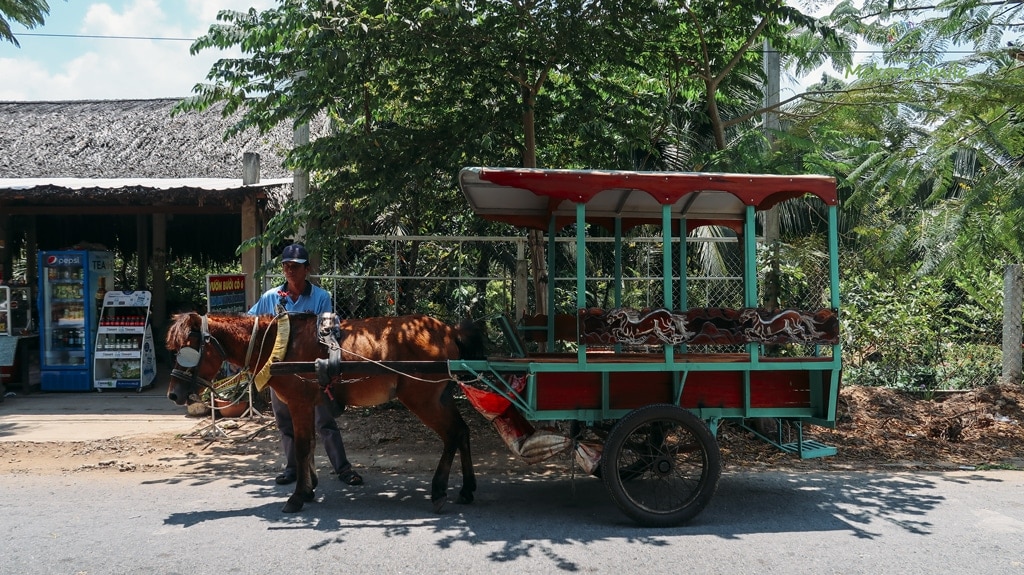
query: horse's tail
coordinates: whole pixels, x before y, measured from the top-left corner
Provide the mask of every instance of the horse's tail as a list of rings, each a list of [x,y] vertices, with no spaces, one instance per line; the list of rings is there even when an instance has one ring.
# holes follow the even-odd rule
[[[467,318],[463,319],[456,331],[456,342],[460,355],[459,359],[486,359],[486,353],[485,334],[477,322]]]

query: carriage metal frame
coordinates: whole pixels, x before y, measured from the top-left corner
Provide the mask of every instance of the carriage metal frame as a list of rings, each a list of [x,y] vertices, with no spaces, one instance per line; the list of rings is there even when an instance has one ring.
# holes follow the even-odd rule
[[[835,448],[803,437],[804,423],[834,427],[841,372],[841,346],[838,335],[839,294],[838,201],[835,179],[823,176],[493,168],[474,167],[461,170],[458,183],[474,212],[482,218],[546,232],[548,267],[554,269],[555,238],[559,229],[575,223],[576,263],[576,318],[548,314],[536,325],[498,319],[512,349],[482,360],[449,360],[447,369],[458,378],[510,406],[512,416],[532,422],[572,422],[571,445],[578,450],[589,429],[600,444],[599,466],[592,471],[601,476],[621,511],[642,525],[674,526],[692,519],[708,504],[717,486],[722,464],[715,437],[722,421],[734,421],[779,448],[805,459],[835,454]],[[756,214],[784,201],[817,196],[827,212],[828,306],[813,310],[769,310],[758,307]],[[617,286],[622,280],[621,252],[624,232],[640,224],[656,224],[662,231],[663,303],[654,310],[622,310],[618,289],[613,311],[587,308],[585,253],[590,226],[600,225],[614,234]],[[740,237],[743,257],[743,310],[688,308],[686,272],[673,276],[673,263],[686,270],[686,233],[703,225],[728,226]],[[571,337],[575,352],[530,353],[520,341],[530,330],[541,332],[545,350],[555,349],[557,338]],[[778,435],[770,436],[746,424],[752,417],[779,420]],[[798,343],[799,354],[775,358],[766,353],[767,346]],[[728,352],[706,352],[710,345],[728,344]],[[795,440],[785,441],[782,422],[795,432]],[[548,282],[548,302],[555,302],[555,282]]]

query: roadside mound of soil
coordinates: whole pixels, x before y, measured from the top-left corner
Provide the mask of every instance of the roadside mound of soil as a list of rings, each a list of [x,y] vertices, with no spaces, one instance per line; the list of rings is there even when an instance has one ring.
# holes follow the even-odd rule
[[[805,460],[779,451],[739,425],[727,423],[720,426],[718,437],[726,467],[776,467],[826,469],[866,469],[888,467],[935,469],[991,467],[1024,468],[1024,387],[1000,385],[930,399],[882,388],[848,387],[841,390],[835,430],[806,425],[804,437],[838,448],[837,456]],[[51,474],[87,472],[156,472],[182,474],[275,474],[281,463],[278,436],[271,417],[240,420],[219,420],[217,428],[211,428],[209,418],[197,418],[195,431],[187,435],[157,434],[81,442],[0,442],[0,472]],[[374,408],[350,408],[339,419],[350,458],[358,469],[376,472],[430,472],[436,464],[440,449],[439,439],[400,404],[393,403]],[[464,402],[459,406],[472,431],[473,459],[479,473],[530,473],[569,468],[568,461],[560,458],[530,466],[512,456],[490,424]],[[783,427],[783,442],[795,440],[795,430]],[[322,475],[328,467],[321,450],[316,460]]]
[[[992,467],[1024,467],[1024,387],[1016,385],[994,385],[966,392],[938,394],[933,398],[876,387],[848,387],[841,390],[835,430],[812,426],[805,429],[805,437],[838,447],[837,455],[819,460],[799,462],[806,465],[865,468],[887,466],[901,466],[925,468]],[[727,433],[722,439],[723,452],[728,452],[730,463],[780,464],[785,459],[795,465],[794,458],[766,445],[749,442],[749,433]]]

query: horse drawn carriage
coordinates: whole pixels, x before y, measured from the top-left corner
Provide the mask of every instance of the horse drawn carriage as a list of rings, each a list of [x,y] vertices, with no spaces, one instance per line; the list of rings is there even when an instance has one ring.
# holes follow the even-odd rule
[[[474,212],[484,218],[546,233],[547,243],[546,301],[552,304],[548,313],[496,319],[508,349],[482,356],[466,353],[465,341],[429,356],[375,350],[352,354],[344,339],[364,327],[342,323],[338,328],[340,345],[333,355],[321,349],[313,358],[283,351],[273,361],[259,351],[251,365],[264,366],[278,379],[299,372],[316,372],[322,382],[363,374],[380,379],[439,373],[455,378],[472,404],[491,421],[513,452],[531,462],[566,453],[581,470],[600,476],[620,510],[643,526],[679,525],[695,517],[712,499],[722,469],[716,433],[725,420],[743,426],[755,419],[777,420],[777,435],[748,427],[768,442],[804,458],[832,455],[835,449],[803,437],[803,424],[834,426],[840,379],[839,290],[836,187],[832,177],[806,176],[490,168],[462,169],[458,182]],[[799,202],[802,215],[813,214],[820,249],[813,249],[822,280],[816,289],[803,289],[799,305],[764,305],[766,266],[758,240],[758,216],[785,202]],[[455,451],[462,450],[463,486],[459,499],[471,502],[475,487],[468,447],[457,424],[421,410],[427,402],[402,397],[402,383],[392,383],[390,398],[398,397],[442,437],[446,445],[433,482],[432,498],[439,509]],[[728,236],[735,263],[714,279],[732,282],[719,298],[708,298],[702,286],[710,279],[695,273],[704,257],[714,259],[701,236],[715,230],[729,230]],[[657,230],[654,241],[641,248],[660,274],[646,278],[626,252],[636,249],[636,230]],[[611,277],[595,279],[596,256],[587,249],[598,243],[606,247]],[[201,329],[191,324],[192,339],[179,344],[199,349],[210,335],[205,317]],[[571,253],[575,276],[559,277],[555,254]],[[630,281],[641,281],[657,295],[638,297]],[[301,477],[294,496],[310,499],[315,480],[303,487]],[[195,377],[191,358],[179,379]],[[289,512],[301,507],[301,498],[289,501]],[[567,246],[555,243],[558,236],[573,238]],[[352,396],[343,394],[338,400],[356,406]],[[446,403],[442,393],[430,401]],[[408,381],[406,395],[418,384]]]
[[[720,455],[714,436],[723,419],[743,424],[754,417],[786,420],[796,439],[785,443],[780,436],[763,438],[804,458],[834,454],[835,449],[801,437],[804,422],[834,426],[841,364],[838,330],[839,295],[836,187],[832,178],[812,176],[504,169],[474,168],[461,171],[460,185],[474,211],[483,218],[547,231],[549,268],[554,269],[557,230],[568,227],[575,235],[575,313],[550,313],[506,330],[508,339],[516,343],[523,332],[541,341],[543,352],[527,352],[523,344],[513,344],[508,355],[450,362],[451,371],[475,386],[464,385],[472,402],[494,417],[509,444],[529,455],[572,449],[582,469],[600,474],[614,500],[625,514],[644,525],[672,525],[687,521],[701,511],[713,495],[720,472]],[[759,307],[759,271],[756,215],[786,200],[812,201],[827,225],[827,288],[821,292],[821,307],[805,309]],[[695,269],[687,232],[712,226],[731,229],[739,240],[741,297],[738,307],[695,307],[686,269]],[[660,229],[661,301],[646,310],[627,307],[623,292],[625,235],[640,225]],[[613,267],[611,309],[595,308],[587,247],[593,236],[611,236]],[[566,441],[558,441],[533,423],[572,421]],[[556,282],[548,281],[548,301],[556,301]]]

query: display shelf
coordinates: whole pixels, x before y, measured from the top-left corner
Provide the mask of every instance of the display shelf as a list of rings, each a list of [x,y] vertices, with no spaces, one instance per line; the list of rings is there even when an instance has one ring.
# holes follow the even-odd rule
[[[153,338],[149,320],[151,293],[147,291],[132,291],[128,292],[106,292],[103,297],[103,305],[100,315],[94,352],[94,386],[97,390],[110,389],[136,388],[140,390],[151,385],[155,377],[155,359]]]

